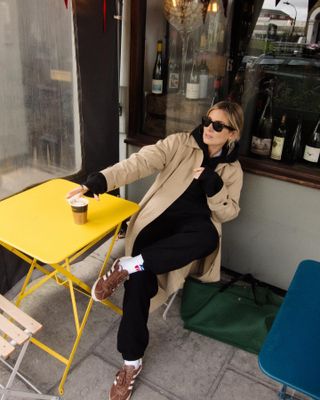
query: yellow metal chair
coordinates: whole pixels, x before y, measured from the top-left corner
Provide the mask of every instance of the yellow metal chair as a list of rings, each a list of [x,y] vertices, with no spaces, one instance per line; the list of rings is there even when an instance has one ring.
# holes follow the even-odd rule
[[[31,337],[39,331],[43,326],[14,305],[4,297],[0,295],[0,361],[4,364],[12,371],[6,386],[0,385],[0,400],[4,400],[9,397],[12,398],[22,398],[55,400],[59,400],[61,398],[56,396],[43,394],[31,383],[22,375],[18,371],[28,346]],[[13,382],[17,374],[27,385],[33,389],[35,393],[18,391],[11,389]],[[18,345],[21,349],[16,362],[14,366],[11,366],[6,360],[15,350]]]

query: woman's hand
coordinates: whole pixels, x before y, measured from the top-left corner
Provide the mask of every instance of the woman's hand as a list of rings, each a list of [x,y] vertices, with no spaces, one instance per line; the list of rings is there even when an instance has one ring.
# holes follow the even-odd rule
[[[83,185],[81,185],[67,193],[67,199],[69,199],[73,197],[81,197],[89,190],[87,186]],[[95,194],[94,193],[94,198],[97,200],[99,200],[99,196]]]
[[[194,172],[194,179],[199,179],[200,175],[201,175],[205,168],[204,167],[201,167],[197,168],[193,170]]]

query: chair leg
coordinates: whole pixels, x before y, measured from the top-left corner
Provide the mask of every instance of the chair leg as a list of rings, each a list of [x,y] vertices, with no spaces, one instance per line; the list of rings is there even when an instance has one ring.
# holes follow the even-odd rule
[[[27,340],[23,345],[23,346],[20,352],[17,360],[14,367],[13,368],[10,376],[6,386],[5,385],[3,396],[2,394],[1,400],[5,400],[6,396],[7,398],[6,391],[11,387],[19,368],[24,356],[28,346],[30,342]]]
[[[12,370],[11,374],[7,383],[5,387],[0,384],[0,395],[2,394],[0,400],[4,400],[10,395],[21,398],[41,399],[46,400],[58,400],[61,398],[57,396],[43,394],[33,385],[25,378],[18,372],[20,366],[26,352],[28,346],[30,342],[28,339],[23,345],[18,357],[17,361],[13,367],[2,359],[0,360]],[[17,375],[37,393],[31,393],[13,390],[10,389],[13,383],[15,378]]]
[[[7,396],[11,396],[14,398],[24,398],[24,399],[28,398],[34,400],[60,400],[62,399],[58,396],[42,394],[36,394],[28,392],[19,391],[8,389],[3,388],[5,389],[0,388],[0,395],[4,390],[5,399]]]
[[[279,399],[284,400],[299,400],[298,398],[293,395],[289,395],[287,392],[287,385],[283,384],[283,385],[281,389],[278,393],[279,397]]]
[[[163,313],[163,319],[166,320],[166,317],[169,310],[178,293],[178,289],[171,297],[169,303],[166,304],[166,307],[164,312]]]
[[[41,394],[41,392],[29,381],[20,373],[17,370],[16,376],[17,376],[32,389],[37,393]],[[4,360],[5,359],[0,358],[0,361],[5,365],[12,371],[14,367]],[[3,387],[0,383],[0,387],[2,387],[3,389]]]

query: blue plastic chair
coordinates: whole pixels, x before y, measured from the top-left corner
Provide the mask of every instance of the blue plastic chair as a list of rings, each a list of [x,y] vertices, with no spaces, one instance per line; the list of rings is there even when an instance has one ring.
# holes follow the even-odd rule
[[[284,385],[279,393],[279,399],[295,399],[286,393],[287,386],[314,399],[320,400],[320,281],[320,262],[309,260],[304,260],[299,265],[282,304],[270,331],[259,354],[259,366],[264,373]]]

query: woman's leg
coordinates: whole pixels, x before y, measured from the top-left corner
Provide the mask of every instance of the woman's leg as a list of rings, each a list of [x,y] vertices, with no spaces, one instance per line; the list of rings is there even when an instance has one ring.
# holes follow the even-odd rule
[[[144,270],[151,271],[155,274],[162,274],[182,267],[195,260],[204,258],[213,252],[217,247],[219,243],[219,236],[217,230],[210,221],[204,220],[191,220],[174,224],[174,231],[168,232],[168,235],[144,247],[141,252],[144,262]]]
[[[151,298],[157,293],[158,288],[156,275],[148,271],[141,271],[141,272],[130,275],[130,277],[124,284],[125,290],[123,302],[123,313],[118,332],[118,341],[117,346],[118,350],[122,355],[125,360],[136,360],[143,357],[146,348],[149,340],[149,334],[147,325],[150,303]]]
[[[157,278],[155,274],[149,271],[143,271],[130,275],[128,280],[124,284],[125,292],[123,302],[123,315],[119,326],[117,347],[124,359],[130,361],[142,358],[149,341],[149,334],[147,326],[151,298],[155,296],[158,290]],[[142,230],[135,241],[132,254],[134,256],[140,254],[144,246],[147,246],[162,236],[162,224],[158,223],[159,218]]]
[[[135,360],[142,357],[148,344],[149,335],[147,325],[151,298],[157,293],[157,274],[166,272],[183,267],[192,261],[203,258],[215,250],[219,240],[218,233],[210,221],[203,220],[175,221],[169,221],[165,218],[159,218],[142,230],[135,242],[132,255],[142,254],[144,261],[145,270],[131,274],[125,284],[125,291],[123,305],[123,314],[118,333],[118,350],[123,356],[125,360]]]

